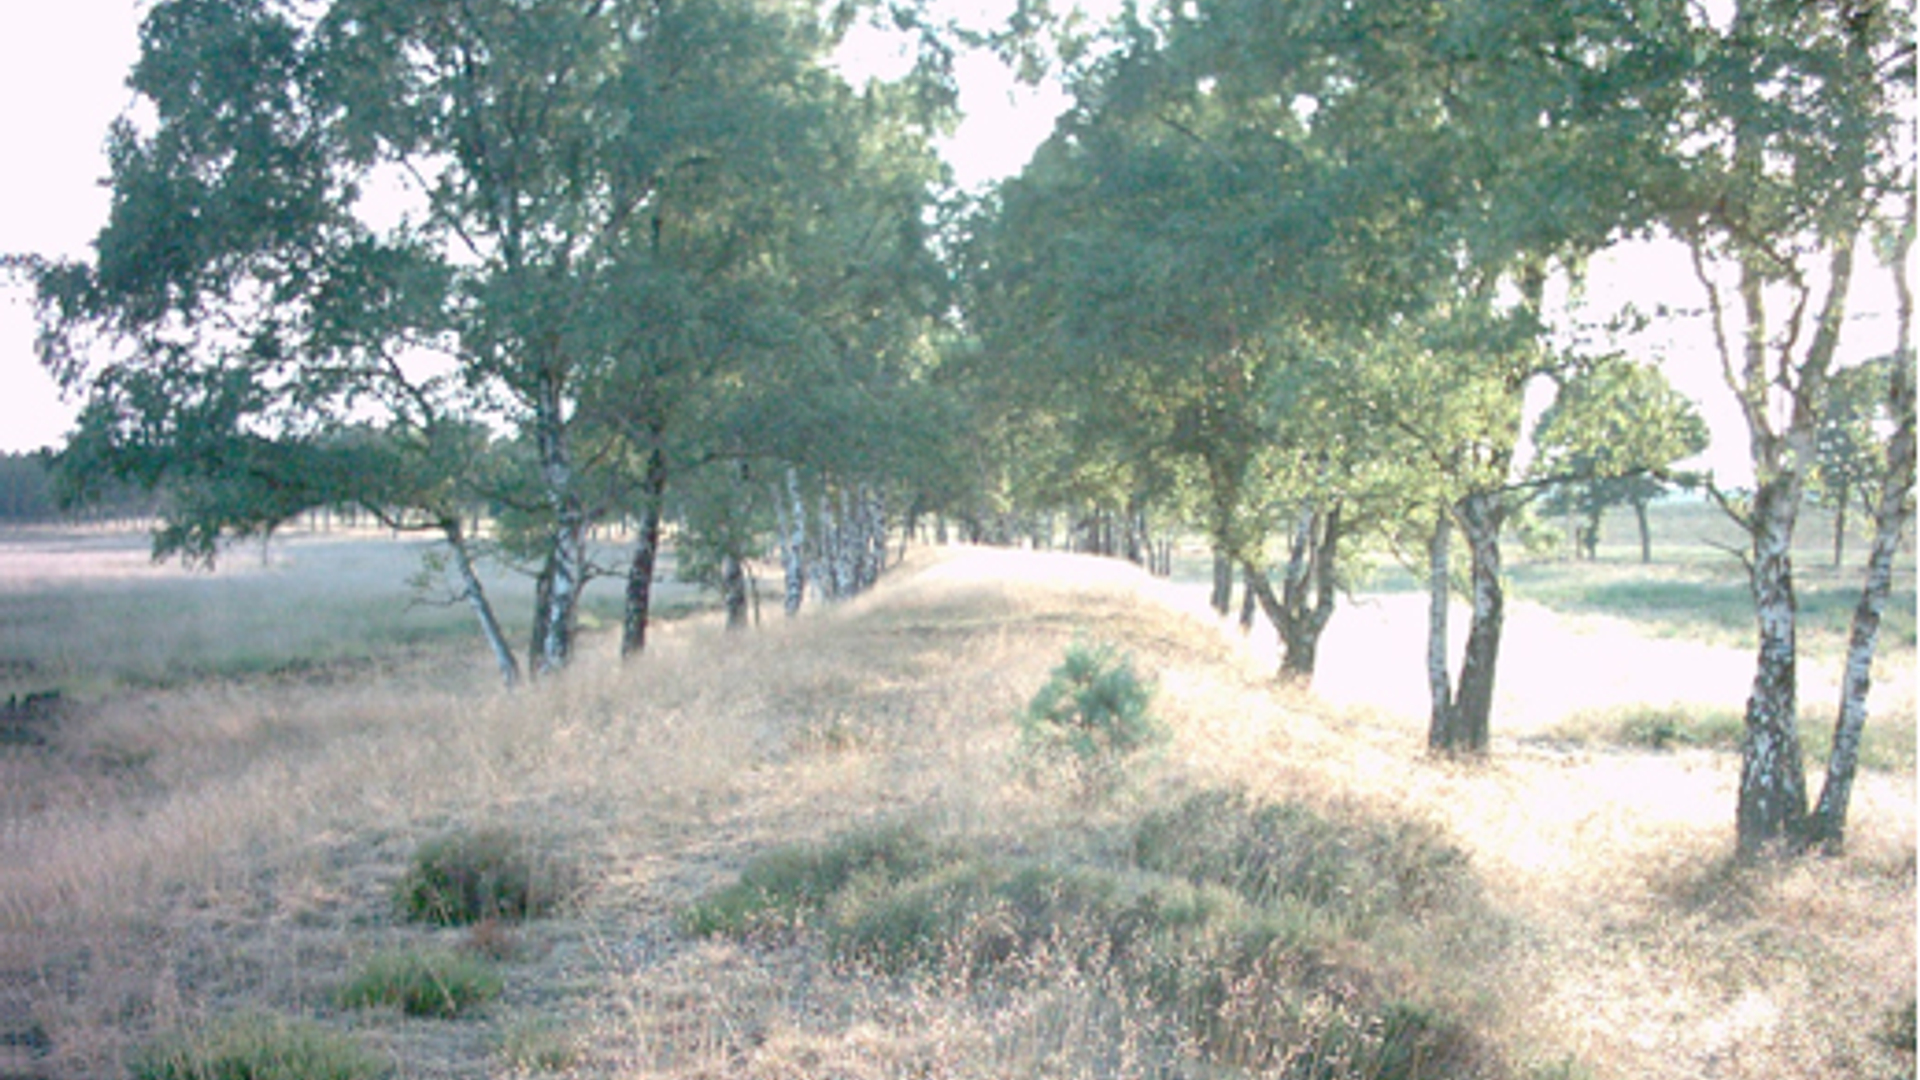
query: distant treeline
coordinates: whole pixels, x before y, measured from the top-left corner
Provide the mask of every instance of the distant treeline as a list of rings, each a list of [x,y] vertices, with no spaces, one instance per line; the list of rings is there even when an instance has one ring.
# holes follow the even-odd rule
[[[111,484],[96,498],[90,498],[83,506],[63,507],[54,475],[50,451],[43,449],[30,452],[0,453],[0,524],[20,524],[62,521],[104,522],[151,518],[154,510],[154,497],[129,485]]]

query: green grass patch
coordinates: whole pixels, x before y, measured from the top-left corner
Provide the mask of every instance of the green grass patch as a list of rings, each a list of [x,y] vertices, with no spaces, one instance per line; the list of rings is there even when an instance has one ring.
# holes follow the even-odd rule
[[[1575,564],[1538,564],[1514,569],[1511,575],[1514,594],[1562,613],[1600,615],[1625,619],[1655,634],[1750,648],[1755,642],[1755,620],[1748,582],[1736,563],[1723,568],[1689,567],[1598,567]],[[1804,574],[1796,589],[1800,635],[1807,644],[1835,652],[1845,646],[1862,585],[1853,574],[1831,583],[1805,580]],[[1881,646],[1912,649],[1916,644],[1913,588],[1896,586],[1886,606],[1879,639]]]
[[[1744,713],[1737,709],[1675,704],[1667,706],[1637,705],[1577,712],[1548,731],[1546,738],[1581,745],[1598,745],[1649,750],[1708,749],[1731,753],[1740,751],[1744,734]],[[1915,768],[1916,736],[1914,724],[1884,717],[1867,722],[1857,755],[1859,768],[1884,772],[1911,772]],[[1831,717],[1820,712],[1802,714],[1800,731],[1803,757],[1810,767],[1824,766],[1830,756],[1832,743]]]
[[[396,886],[395,905],[405,919],[443,926],[467,925],[488,921],[519,921],[549,914],[574,896],[579,887],[577,874],[568,866],[540,854],[531,840],[509,830],[494,828],[452,833],[420,845],[407,872]]]
[[[1388,914],[1413,915],[1445,902],[1470,883],[1465,855],[1431,826],[1414,821],[1336,820],[1297,803],[1256,804],[1237,791],[1202,791],[1171,808],[1147,814],[1134,833],[1134,858],[1142,869],[1228,888],[1255,905],[1270,908],[1294,901],[1361,929]]]
[[[1121,843],[1099,842],[1084,857],[1060,860],[933,842],[906,828],[867,830],[814,846],[779,849],[749,864],[739,882],[717,890],[682,913],[689,932],[747,938],[768,925],[810,929],[834,960],[892,975],[931,976],[978,988],[1062,975],[1110,979],[1155,1010],[1172,1042],[1194,1048],[1209,1061],[1334,1080],[1473,1074],[1490,1053],[1466,1025],[1397,994],[1394,976],[1370,968],[1370,941],[1395,921],[1410,933],[1478,903],[1462,854],[1424,824],[1336,820],[1293,805],[1259,804],[1235,792],[1203,792],[1138,820]]]
[[[340,1007],[349,1009],[392,1007],[409,1016],[456,1020],[499,996],[505,986],[494,965],[475,957],[448,950],[404,950],[376,954],[368,958],[336,997]]]
[[[223,1020],[199,1029],[163,1038],[136,1056],[129,1069],[133,1080],[375,1080],[390,1074],[388,1064],[347,1035],[307,1021],[262,1014],[254,1014]]]
[[[759,930],[801,926],[859,878],[891,884],[916,877],[952,860],[956,854],[950,847],[936,844],[910,825],[891,824],[849,833],[822,844],[779,848],[751,862],[736,883],[715,891],[680,913],[682,930],[695,936],[744,935]]]

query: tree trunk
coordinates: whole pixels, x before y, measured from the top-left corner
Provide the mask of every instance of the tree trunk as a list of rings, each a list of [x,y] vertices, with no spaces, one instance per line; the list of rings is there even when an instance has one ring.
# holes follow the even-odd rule
[[[1438,513],[1428,548],[1429,627],[1427,657],[1427,669],[1431,703],[1429,734],[1429,750],[1442,751],[1451,748],[1455,726],[1455,711],[1448,655],[1448,608],[1451,590],[1450,575],[1452,521],[1450,513],[1444,506]]]
[[[1242,601],[1239,617],[1239,627],[1243,634],[1249,633],[1253,628],[1257,604],[1254,585],[1255,571],[1248,567],[1242,567],[1243,589]]]
[[[1242,568],[1248,586],[1279,635],[1283,648],[1279,679],[1291,683],[1310,684],[1316,667],[1318,643],[1334,609],[1337,592],[1337,546],[1340,528],[1338,507],[1328,511],[1304,510],[1292,540],[1280,596],[1276,597],[1267,578],[1247,562]]]
[[[1476,492],[1461,500],[1459,517],[1469,545],[1472,617],[1453,709],[1453,727],[1444,748],[1483,755],[1489,747],[1496,669],[1504,621],[1504,594],[1500,579],[1501,568],[1499,538],[1505,512],[1504,500],[1498,492]]]
[[[1651,547],[1648,502],[1643,499],[1633,499],[1632,504],[1635,512],[1639,537],[1642,565],[1651,564]]]
[[[1877,637],[1892,584],[1894,559],[1901,542],[1906,516],[1906,499],[1913,487],[1912,427],[1902,434],[1907,443],[1905,484],[1889,484],[1878,514],[1865,584],[1853,616],[1840,703],[1827,769],[1820,796],[1806,829],[1806,843],[1836,855],[1843,847],[1852,786],[1857,767],[1858,750],[1863,731]]]
[[[1835,570],[1843,567],[1848,506],[1850,494],[1847,484],[1843,481],[1841,485],[1835,505],[1832,565]]]
[[[789,467],[786,474],[786,497],[783,501],[777,488],[774,494],[774,504],[778,510],[782,559],[784,575],[784,611],[789,617],[797,614],[803,604],[806,581],[804,556],[806,539],[805,507],[800,492],[797,470]]]
[[[586,513],[573,484],[573,470],[566,436],[559,386],[552,378],[544,380],[536,400],[536,440],[547,499],[553,515],[552,552],[552,578],[544,617],[545,635],[537,670],[543,675],[563,669],[570,660],[580,593],[584,586]]]
[[[1915,482],[1916,426],[1912,338],[1913,302],[1908,277],[1908,258],[1913,240],[1913,205],[1910,201],[1908,225],[1893,261],[1898,309],[1898,343],[1887,400],[1897,424],[1887,447],[1887,472],[1874,513],[1875,528],[1865,584],[1852,621],[1841,699],[1828,765],[1820,796],[1806,828],[1805,843],[1835,854],[1843,848],[1848,811],[1871,682],[1871,670],[1881,623],[1892,582],[1894,561],[1902,539]],[[1836,566],[1841,533],[1836,529]]]
[[[643,478],[642,495],[637,533],[628,571],[623,610],[621,657],[627,658],[644,652],[650,621],[651,590],[656,575],[667,474],[663,452],[656,447],[650,452],[646,472]]]
[[[1221,546],[1216,546],[1213,551],[1213,570],[1212,589],[1209,601],[1211,606],[1219,615],[1224,616],[1229,612],[1231,604],[1232,578],[1233,564],[1228,554]]]
[[[823,487],[819,495],[815,534],[811,547],[807,578],[812,583],[817,599],[830,602],[840,599],[833,567],[837,542],[838,527],[833,512],[830,492]]]
[[[545,559],[535,578],[535,592],[532,616],[532,625],[528,645],[529,654],[528,671],[536,679],[549,668],[544,659],[548,640],[547,624],[552,612],[552,591],[555,572],[555,552],[550,544]]]
[[[473,610],[480,623],[486,641],[495,659],[505,687],[510,690],[516,687],[521,677],[520,667],[496,617],[472,561],[470,553],[459,519],[456,517],[442,522],[442,530],[453,557],[454,566],[461,584],[461,595]]]
[[[1806,813],[1806,794],[1796,712],[1796,606],[1792,582],[1791,545],[1799,492],[1789,473],[1761,485],[1755,494],[1751,520],[1752,552],[1750,579],[1760,640],[1756,671],[1746,709],[1741,778],[1736,820],[1738,851],[1745,856],[1756,855],[1769,845],[1798,835]]]
[[[749,622],[747,580],[741,559],[730,553],[723,556],[721,568],[723,592],[726,614],[726,627],[729,632],[745,629]]]

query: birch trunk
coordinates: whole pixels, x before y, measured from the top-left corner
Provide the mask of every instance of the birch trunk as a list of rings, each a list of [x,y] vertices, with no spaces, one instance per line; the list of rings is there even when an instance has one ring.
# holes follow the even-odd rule
[[[573,484],[573,467],[568,446],[558,383],[551,378],[544,380],[536,400],[536,440],[547,498],[554,518],[552,541],[552,580],[544,617],[545,631],[538,669],[544,675],[563,669],[570,659],[576,624],[578,599],[584,584],[586,514]]]
[[[1759,638],[1756,672],[1746,707],[1740,790],[1736,816],[1737,845],[1741,853],[1753,856],[1772,843],[1792,838],[1801,830],[1806,812],[1806,793],[1801,749],[1797,728],[1796,612],[1790,552],[1798,499],[1797,486],[1785,476],[1761,486],[1755,495],[1752,524],[1751,584]]]
[[[1442,508],[1437,515],[1434,530],[1429,539],[1428,552],[1429,624],[1427,658],[1427,669],[1431,703],[1429,734],[1430,750],[1441,751],[1450,747],[1455,724],[1452,685],[1448,663],[1448,608],[1450,596],[1450,574],[1452,521],[1449,510]]]
[[[1647,501],[1641,499],[1633,499],[1632,504],[1635,512],[1639,538],[1642,565],[1651,564],[1651,550],[1650,527]]]
[[[1469,633],[1452,711],[1453,729],[1446,749],[1484,755],[1489,746],[1496,671],[1504,620],[1504,591],[1500,581],[1501,567],[1499,536],[1505,513],[1504,501],[1499,493],[1477,492],[1463,499],[1460,506],[1461,525],[1469,545],[1472,610]]]
[[[1249,593],[1276,629],[1283,647],[1279,679],[1300,685],[1310,684],[1317,664],[1317,646],[1334,610],[1337,588],[1337,545],[1339,530],[1338,509],[1324,513],[1305,511],[1290,543],[1290,552],[1280,595],[1276,595],[1267,577],[1248,562],[1241,567]]]
[[[1878,634],[1892,582],[1894,562],[1912,506],[1916,467],[1916,426],[1912,334],[1913,307],[1908,261],[1914,237],[1914,203],[1909,202],[1907,227],[1892,261],[1898,304],[1898,340],[1887,400],[1896,423],[1887,451],[1887,472],[1874,515],[1875,527],[1865,584],[1853,617],[1839,709],[1826,774],[1818,802],[1807,825],[1805,843],[1837,854],[1843,847],[1852,786],[1857,768],[1858,750],[1866,718],[1866,706]],[[1836,560],[1838,564],[1841,532],[1836,528]]]
[[[784,611],[789,617],[797,614],[803,603],[806,583],[805,558],[806,531],[805,508],[800,491],[797,471],[791,467],[787,469],[785,498],[776,488],[773,501],[778,511],[784,582]]]
[[[470,551],[458,517],[442,523],[443,534],[453,556],[453,563],[461,585],[461,594],[475,613],[500,672],[505,687],[510,690],[517,686],[521,677],[520,667],[504,634],[473,564]]]
[[[1853,616],[1839,708],[1826,774],[1819,799],[1806,828],[1806,843],[1836,855],[1843,847],[1852,786],[1857,769],[1858,751],[1865,723],[1877,639],[1892,583],[1894,559],[1902,540],[1913,483],[1913,428],[1910,421],[1895,438],[1905,441],[1905,483],[1889,483],[1876,514],[1875,536],[1870,554],[1865,585]]]

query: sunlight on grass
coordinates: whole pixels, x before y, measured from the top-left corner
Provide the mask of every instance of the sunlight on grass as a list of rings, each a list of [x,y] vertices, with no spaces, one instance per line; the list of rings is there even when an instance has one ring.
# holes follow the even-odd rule
[[[1223,1080],[1287,1060],[1315,1077],[1376,1080],[1405,1044],[1470,1063],[1451,1074],[1512,1080],[1894,1075],[1912,1061],[1885,1036],[1913,993],[1913,771],[1863,773],[1847,855],[1774,869],[1729,865],[1735,762],[1707,736],[1725,722],[1687,703],[1673,725],[1602,702],[1568,735],[1504,739],[1484,765],[1427,760],[1417,723],[1273,687],[1270,669],[1179,592],[1108,559],[963,549],[917,552],[865,598],[730,636],[705,614],[665,625],[641,662],[619,665],[608,634],[591,634],[567,676],[500,694],[476,649],[423,650],[404,664],[337,670],[327,678],[183,680],[102,695],[41,745],[1,756],[0,910],[14,927],[51,1076],[118,1075],[153,1036],[258,1009],[351,1027],[356,1043],[418,1076],[551,1069],[576,1077],[1094,1077]],[[1074,641],[1109,641],[1130,656],[1172,738],[1126,790],[1096,804],[1018,782],[1018,719]],[[439,928],[406,921],[393,900],[414,856],[440,838],[505,831],[568,868],[569,903],[510,931]],[[458,1024],[341,1008],[338,995],[369,957],[475,951],[488,940],[505,992]],[[926,858],[779,861],[779,852],[834,852],[830,837],[884,837],[899,826],[927,839]],[[296,549],[287,594],[326,592],[305,576],[334,564]],[[221,656],[250,625],[236,617],[194,648]],[[757,920],[755,906],[797,882],[794,904]],[[866,963],[880,941],[912,964]],[[680,922],[705,901],[711,920]]]

